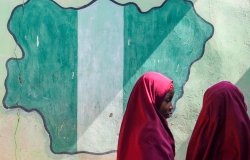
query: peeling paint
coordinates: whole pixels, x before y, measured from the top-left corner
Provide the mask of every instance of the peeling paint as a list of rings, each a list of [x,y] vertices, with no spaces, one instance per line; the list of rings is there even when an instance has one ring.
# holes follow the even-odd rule
[[[37,47],[39,47],[39,37],[37,35],[36,42]]]

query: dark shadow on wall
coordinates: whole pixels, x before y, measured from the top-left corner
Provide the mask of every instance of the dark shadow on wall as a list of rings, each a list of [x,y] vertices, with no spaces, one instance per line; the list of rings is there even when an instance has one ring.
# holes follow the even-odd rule
[[[245,99],[246,104],[247,102],[248,109],[248,113],[250,116],[250,106],[249,108],[250,104],[250,67],[245,73],[239,80],[236,84],[241,90],[243,92]]]

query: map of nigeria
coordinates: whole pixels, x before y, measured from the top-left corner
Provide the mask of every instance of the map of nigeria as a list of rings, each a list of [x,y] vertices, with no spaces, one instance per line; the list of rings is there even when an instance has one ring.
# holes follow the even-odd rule
[[[51,150],[55,153],[76,153],[80,152],[105,153],[115,150],[119,131],[119,124],[131,90],[136,80],[142,73],[152,70],[161,72],[174,80],[176,90],[174,103],[183,95],[183,87],[188,79],[191,65],[202,57],[205,44],[213,33],[213,27],[199,16],[198,16],[190,2],[170,0],[159,7],[142,14],[134,4],[120,5],[108,0],[97,1],[90,5],[80,9],[63,8],[52,1],[29,0],[28,2],[15,8],[9,20],[8,28],[23,52],[22,59],[12,58],[8,60],[7,65],[8,75],[5,82],[6,92],[3,102],[6,108],[21,108],[27,111],[37,111],[43,119],[45,127],[50,136],[51,144]],[[99,147],[100,141],[103,145]]]

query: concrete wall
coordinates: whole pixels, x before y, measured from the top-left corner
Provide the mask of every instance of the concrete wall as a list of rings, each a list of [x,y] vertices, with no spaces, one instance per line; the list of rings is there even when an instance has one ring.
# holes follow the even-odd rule
[[[235,1],[231,0],[193,0],[193,5],[186,1],[170,0],[166,2],[159,0],[153,2],[148,0],[140,1],[135,0],[130,4],[128,0],[104,1],[79,0],[74,2],[65,0],[45,1],[31,0],[27,2],[16,0],[11,2],[0,2],[0,36],[2,40],[0,44],[0,94],[3,104],[0,108],[0,158],[4,160],[15,159],[49,159],[53,160],[60,159],[74,160],[83,159],[115,159],[115,153],[120,124],[128,96],[135,81],[143,72],[151,70],[159,71],[175,80],[176,91],[175,100],[177,109],[173,117],[168,121],[176,141],[177,159],[184,159],[186,147],[201,106],[203,93],[209,86],[221,80],[228,80],[239,86],[245,94],[246,102],[250,105],[250,39],[250,2],[246,0]]]

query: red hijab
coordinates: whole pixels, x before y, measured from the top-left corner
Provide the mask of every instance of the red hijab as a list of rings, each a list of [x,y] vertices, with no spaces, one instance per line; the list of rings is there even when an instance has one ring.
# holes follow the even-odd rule
[[[229,82],[223,81],[214,85],[208,89],[205,93],[203,100],[203,106],[202,108],[191,137],[187,151],[186,160],[250,160],[250,122],[249,118],[247,114],[247,107],[244,101],[243,95],[237,87]]]
[[[175,151],[174,140],[171,132],[168,127],[166,120],[159,112],[158,110],[167,92],[173,88],[173,83],[170,79],[159,73],[153,72],[148,72],[141,76],[136,83],[131,93],[125,113],[123,119],[120,130],[117,155],[117,160],[174,160]]]

